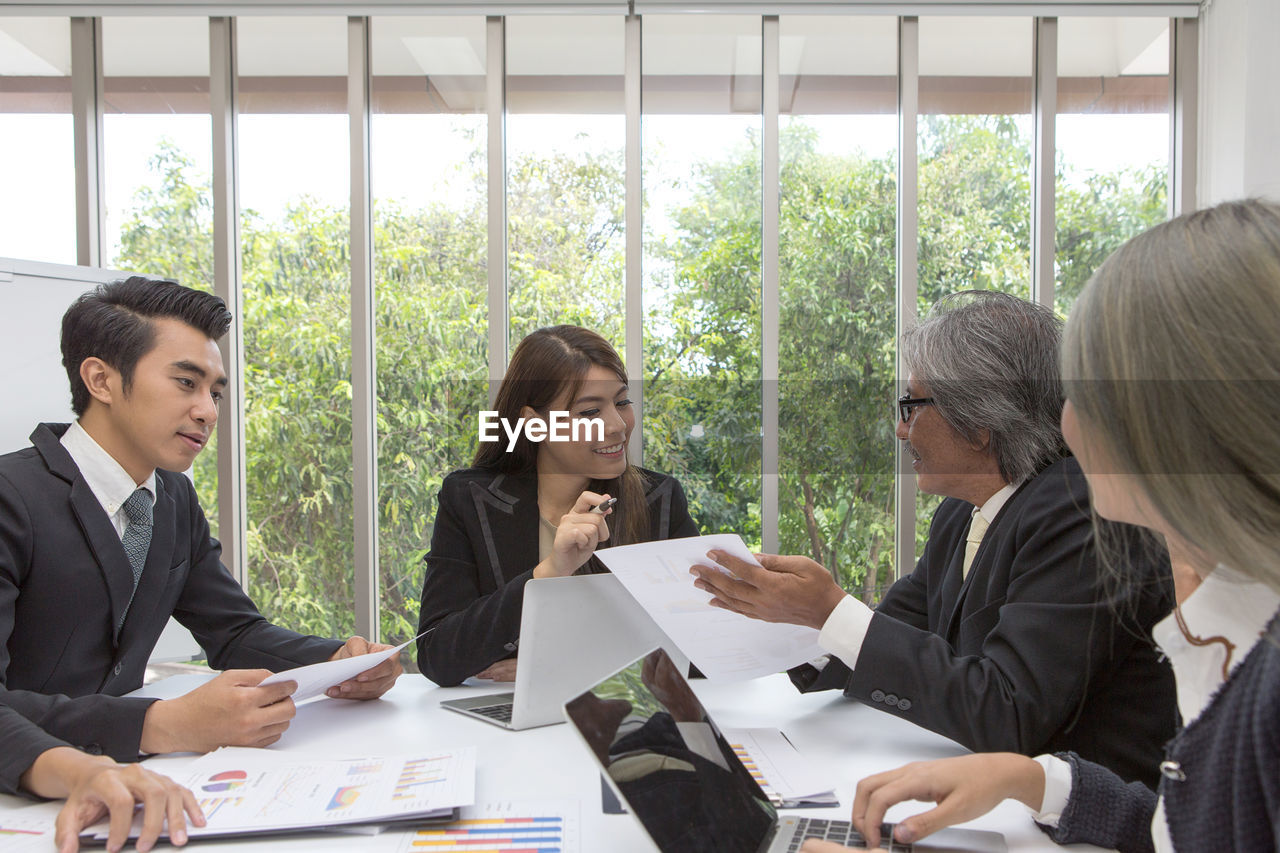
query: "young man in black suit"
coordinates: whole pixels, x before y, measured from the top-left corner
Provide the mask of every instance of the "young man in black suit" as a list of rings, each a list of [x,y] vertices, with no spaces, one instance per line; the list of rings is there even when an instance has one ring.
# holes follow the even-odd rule
[[[190,481],[183,475],[211,436],[226,378],[217,344],[233,319],[220,298],[169,282],[135,277],[84,293],[63,317],[62,348],[77,423],[39,425],[31,435],[33,447],[0,457],[0,700],[54,736],[87,752],[130,762],[144,753],[209,750],[225,745],[264,746],[278,739],[294,715],[290,684],[257,686],[272,671],[384,649],[357,636],[343,642],[301,635],[268,623],[223,565]],[[148,657],[171,614],[194,634],[220,675],[184,696],[164,701],[121,697],[141,686]],[[401,670],[394,659],[330,691],[331,696],[372,700],[390,688]]]
[[[802,556],[762,556],[763,570],[718,553],[709,555],[739,579],[694,567],[698,586],[714,594],[713,604],[764,620],[808,625],[821,630],[819,643],[832,657],[791,671],[801,690],[843,689],[846,695],[940,733],[976,751],[1012,751],[1032,755],[1071,749],[1131,780],[1156,783],[1163,744],[1177,725],[1173,676],[1150,640],[1150,628],[1173,607],[1166,555],[1133,551],[1134,571],[1148,577],[1122,599],[1107,595],[1097,560],[1087,486],[1078,464],[1065,448],[1059,425],[1063,397],[1057,361],[1061,324],[1050,310],[997,292],[971,292],[941,301],[927,319],[903,338],[904,357],[911,373],[900,405],[896,436],[907,445],[920,491],[946,496],[933,516],[929,539],[913,573],[896,582],[874,611],[839,588],[826,568]],[[1109,526],[1113,535],[1133,535],[1122,525]]]

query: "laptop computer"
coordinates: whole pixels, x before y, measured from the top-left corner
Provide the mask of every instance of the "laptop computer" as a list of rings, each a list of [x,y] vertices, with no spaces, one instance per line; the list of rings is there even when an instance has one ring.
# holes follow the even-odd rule
[[[661,853],[692,853],[729,850],[756,853],[796,851],[806,838],[823,838],[858,848],[866,843],[849,821],[780,817],[689,686],[682,669],[659,648],[605,678],[565,703],[564,714],[598,763],[608,785],[622,799]],[[1002,834],[977,830],[945,829],[911,845],[892,841],[892,824],[883,825],[881,848],[896,851],[1007,851]]]
[[[518,730],[564,722],[562,711],[564,702],[656,646],[665,647],[675,661],[687,669],[688,661],[612,574],[595,574],[559,578],[531,579],[525,587],[522,613],[518,664],[513,692],[481,695],[440,701],[441,706],[512,730]]]

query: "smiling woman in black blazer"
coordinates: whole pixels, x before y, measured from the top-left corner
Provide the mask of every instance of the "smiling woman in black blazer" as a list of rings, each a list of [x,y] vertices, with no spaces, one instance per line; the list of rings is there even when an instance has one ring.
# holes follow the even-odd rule
[[[473,466],[446,476],[440,493],[421,600],[419,631],[434,629],[417,641],[418,662],[423,674],[440,685],[454,685],[471,676],[514,681],[524,587],[528,579],[607,571],[593,553],[599,547],[697,535],[682,488],[674,478],[631,465],[626,456],[628,440],[637,423],[623,364],[613,347],[600,335],[584,328],[564,325],[536,330],[518,344],[498,393],[495,406],[501,421],[514,428],[519,419],[550,421],[553,412],[567,412],[570,420],[600,419],[604,431],[575,441],[531,441],[523,429],[511,450],[503,430],[497,442],[481,442]],[[613,508],[600,513],[591,511],[610,498],[618,498]]]

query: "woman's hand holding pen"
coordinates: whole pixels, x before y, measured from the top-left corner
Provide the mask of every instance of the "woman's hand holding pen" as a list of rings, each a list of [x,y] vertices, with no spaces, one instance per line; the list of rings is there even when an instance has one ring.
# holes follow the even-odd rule
[[[602,513],[592,512],[594,508],[609,499],[609,495],[602,495],[589,491],[584,491],[579,496],[571,510],[562,517],[556,531],[552,553],[534,569],[534,578],[571,575],[588,560],[600,542],[609,539],[609,530],[605,520],[613,509],[606,510]]]

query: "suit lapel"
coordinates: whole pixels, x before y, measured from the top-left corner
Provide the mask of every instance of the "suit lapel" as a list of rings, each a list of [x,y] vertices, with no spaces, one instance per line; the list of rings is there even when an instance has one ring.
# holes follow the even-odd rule
[[[71,486],[70,499],[72,508],[87,542],[101,571],[108,590],[112,613],[113,641],[118,643],[120,619],[129,603],[133,588],[133,572],[121,541],[103,507],[82,477],[77,477]]]
[[[536,489],[536,477],[519,477],[499,474],[486,486],[475,482],[472,486],[472,498],[480,524],[495,585],[499,588],[515,575],[533,567],[528,564],[528,542],[538,542],[538,519]]]
[[[176,511],[175,502],[163,484],[162,478],[158,474],[155,481],[157,495],[153,515],[152,536],[146,562],[121,632],[121,646],[125,645],[126,634],[130,638],[141,626],[152,626],[156,623],[151,617],[166,587],[175,540]],[[133,577],[130,572],[130,586]]]

